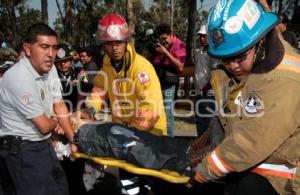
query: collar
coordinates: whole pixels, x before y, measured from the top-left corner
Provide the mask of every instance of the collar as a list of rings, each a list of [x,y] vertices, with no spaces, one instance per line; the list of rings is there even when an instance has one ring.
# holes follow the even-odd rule
[[[255,73],[266,73],[272,70],[278,66],[282,60],[285,52],[284,46],[281,41],[278,34],[278,32],[275,28],[269,32],[266,36],[263,47],[265,49],[264,54],[265,57],[261,60],[256,61],[255,64],[254,68],[252,72]]]
[[[25,57],[21,59],[20,58],[20,62],[26,64],[24,65],[28,68],[27,69],[31,74],[35,80],[40,79],[48,75],[48,73],[43,73],[45,74],[41,75],[35,70],[27,57]]]

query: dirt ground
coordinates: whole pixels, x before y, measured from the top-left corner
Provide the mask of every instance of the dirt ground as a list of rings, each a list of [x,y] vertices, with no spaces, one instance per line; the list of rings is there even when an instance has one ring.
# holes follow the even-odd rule
[[[175,108],[175,115],[174,113],[175,121],[175,136],[181,137],[179,136],[190,137],[195,137],[197,136],[195,120],[194,112],[192,110],[188,108],[180,107],[179,106]]]

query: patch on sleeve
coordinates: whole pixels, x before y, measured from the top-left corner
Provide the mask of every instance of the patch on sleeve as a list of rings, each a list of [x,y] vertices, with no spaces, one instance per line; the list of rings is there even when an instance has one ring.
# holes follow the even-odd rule
[[[146,83],[150,80],[148,74],[144,71],[139,73],[138,72],[138,77],[141,83],[141,84],[145,84]]]
[[[31,94],[27,93],[29,94],[27,94],[23,96],[22,97],[23,103],[26,105],[31,104],[33,102],[33,98]]]
[[[244,107],[247,112],[251,114],[257,113],[260,108],[261,102],[261,100],[254,92],[248,96],[245,102],[245,103]]]

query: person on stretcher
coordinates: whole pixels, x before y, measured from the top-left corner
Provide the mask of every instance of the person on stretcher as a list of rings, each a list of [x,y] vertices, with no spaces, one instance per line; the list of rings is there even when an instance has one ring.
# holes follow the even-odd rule
[[[194,167],[200,162],[202,157],[209,152],[214,149],[217,144],[223,139],[223,133],[217,119],[214,119],[209,129],[200,138],[194,139],[190,139],[176,138],[164,136],[157,136],[148,132],[144,132],[119,124],[108,122],[90,122],[85,124],[80,127],[75,137],[74,143],[78,146],[80,152],[84,153],[90,156],[99,157],[109,157],[120,160],[123,160],[139,167],[157,170],[166,169],[178,172],[178,173],[188,175],[192,174]]]

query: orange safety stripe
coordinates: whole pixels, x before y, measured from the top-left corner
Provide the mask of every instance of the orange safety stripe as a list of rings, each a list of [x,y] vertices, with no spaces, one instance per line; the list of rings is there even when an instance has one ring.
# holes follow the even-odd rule
[[[219,147],[217,147],[208,157],[208,161],[211,166],[217,174],[221,176],[229,173],[233,171],[233,169],[226,163],[220,158],[219,149]]]
[[[216,152],[216,154],[224,167],[230,172],[233,172],[235,170],[233,168],[226,163],[224,162],[222,158],[220,158],[220,150],[218,146],[215,150]]]
[[[199,172],[200,171],[196,171],[196,173],[194,179],[199,182],[202,183],[206,183],[209,182],[205,179],[204,178]]]
[[[223,174],[221,171],[217,166],[211,156],[210,154],[208,157],[208,162],[215,172],[220,176],[224,176],[224,172]]]
[[[292,168],[290,168],[284,165],[280,165],[266,164],[264,163],[250,171],[261,175],[267,175],[272,176],[281,177],[289,179],[295,179],[296,175],[296,167]]]

